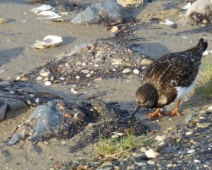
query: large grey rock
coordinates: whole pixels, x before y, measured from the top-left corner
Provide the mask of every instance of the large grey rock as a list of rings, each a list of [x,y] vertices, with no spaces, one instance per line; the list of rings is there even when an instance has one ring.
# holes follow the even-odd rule
[[[3,121],[5,118],[7,109],[8,110],[17,110],[28,107],[23,101],[17,99],[7,98],[0,98],[0,121]]]
[[[50,101],[45,105],[41,105],[36,108],[28,120],[17,127],[15,132],[12,136],[8,141],[7,143],[8,145],[12,145],[18,142],[22,139],[26,138],[32,141],[38,141],[42,139],[45,135],[50,135],[56,133],[57,129],[62,125],[64,116],[62,112],[57,108],[57,103],[60,102],[56,100],[54,101]]]
[[[101,22],[103,20],[116,21],[122,19],[123,19],[122,12],[123,7],[119,5],[116,1],[117,0],[110,0],[106,1],[92,5],[86,8],[86,10],[85,10],[80,13],[74,18],[71,21],[71,23],[84,24],[93,24]]]

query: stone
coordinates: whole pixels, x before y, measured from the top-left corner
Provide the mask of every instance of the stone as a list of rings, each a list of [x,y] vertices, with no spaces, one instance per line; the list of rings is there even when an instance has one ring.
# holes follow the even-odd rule
[[[138,7],[142,5],[143,4],[143,0],[117,0],[117,3],[124,7]]]
[[[125,16],[122,16],[122,8],[116,1],[112,0],[107,0],[109,1],[104,1],[87,7],[84,11],[81,12],[75,17],[71,20],[71,23],[80,24],[96,24],[102,21],[103,20],[115,21],[122,20],[122,18]]]
[[[198,123],[196,124],[198,128],[206,128],[212,124],[210,123]]]
[[[8,20],[4,18],[0,18],[0,24],[8,23]]]
[[[145,58],[141,60],[140,64],[143,66],[144,65],[148,65],[152,63],[152,60],[146,59]]]
[[[130,73],[132,70],[129,68],[125,68],[122,72],[123,74]]]
[[[133,72],[136,76],[137,75],[141,73],[140,72],[138,69],[134,69]]]
[[[147,157],[148,158],[155,158],[160,154],[156,152],[152,149],[150,149],[146,151],[145,154]]]
[[[43,77],[48,77],[51,73],[49,69],[43,69],[40,71],[40,75]]]
[[[49,86],[53,84],[49,81],[45,81],[44,85],[47,86]]]

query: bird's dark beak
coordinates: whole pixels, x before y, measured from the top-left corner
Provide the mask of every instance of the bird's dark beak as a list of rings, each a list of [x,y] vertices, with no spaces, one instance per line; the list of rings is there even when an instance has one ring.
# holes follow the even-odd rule
[[[135,113],[142,107],[139,105],[137,105],[136,109],[134,111],[131,116],[134,117]]]

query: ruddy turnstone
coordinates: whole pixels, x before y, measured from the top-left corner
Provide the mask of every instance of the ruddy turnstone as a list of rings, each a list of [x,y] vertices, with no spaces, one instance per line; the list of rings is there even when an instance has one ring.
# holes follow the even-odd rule
[[[156,60],[151,64],[147,68],[142,81],[141,85],[138,89],[136,93],[137,108],[135,110],[132,114],[133,118],[135,114],[140,108],[157,108],[155,112],[147,114],[152,117],[162,116],[161,112],[161,108],[177,100],[177,107],[168,114],[175,116],[174,115],[180,116],[179,110],[179,106],[182,99],[193,87],[195,83],[197,76],[202,57],[203,52],[208,48],[208,44],[202,37],[196,46],[184,51],[167,54]]]

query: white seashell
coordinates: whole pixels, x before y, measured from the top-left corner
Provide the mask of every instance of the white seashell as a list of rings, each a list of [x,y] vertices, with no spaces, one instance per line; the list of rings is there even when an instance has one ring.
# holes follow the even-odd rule
[[[40,19],[56,19],[62,17],[60,15],[52,11],[43,11],[39,13],[38,14],[38,15],[47,16],[46,18],[37,18]]]
[[[175,25],[176,24],[172,21],[168,19],[166,19],[165,22],[160,22],[160,24],[171,26]]]
[[[48,48],[51,47],[59,46],[62,42],[63,41],[61,36],[49,35],[48,35],[41,41],[36,41],[32,46],[33,48],[42,49]]]
[[[152,149],[150,149],[146,151],[145,154],[147,157],[148,158],[155,158],[160,154],[156,152]]]
[[[46,86],[50,86],[52,83],[49,81],[47,81],[43,84]]]
[[[49,5],[42,5],[42,6],[35,8],[31,9],[32,12],[37,13],[44,11],[47,11],[53,9],[53,7]]]
[[[183,10],[188,10],[191,6],[191,2],[187,3],[184,7],[180,8]]]

